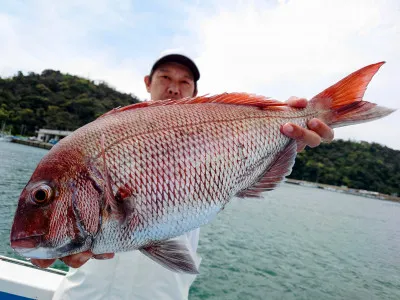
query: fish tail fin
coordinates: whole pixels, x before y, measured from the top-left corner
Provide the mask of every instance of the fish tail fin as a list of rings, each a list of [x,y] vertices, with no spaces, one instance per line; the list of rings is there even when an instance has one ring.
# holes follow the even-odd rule
[[[385,62],[381,62],[369,65],[354,72],[323,91],[311,99],[310,103],[320,114],[318,117],[331,127],[339,127],[371,121],[384,117],[395,111],[395,109],[386,108],[370,102],[365,101],[362,99],[368,85],[373,77]]]

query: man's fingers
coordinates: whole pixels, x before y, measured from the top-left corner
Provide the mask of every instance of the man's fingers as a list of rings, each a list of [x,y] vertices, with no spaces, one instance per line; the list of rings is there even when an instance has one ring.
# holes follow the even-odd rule
[[[297,148],[301,150],[302,147],[304,147],[304,144],[307,145],[312,148],[317,147],[321,142],[321,138],[318,134],[313,131],[306,129],[294,124],[285,124],[281,129],[283,133],[284,134],[289,137],[295,139],[300,147]]]
[[[41,268],[46,268],[52,265],[56,260],[57,259],[31,259],[30,262],[34,265]]]
[[[74,268],[78,268],[84,264],[91,258],[102,260],[108,259],[112,259],[113,258],[115,254],[113,253],[108,253],[93,255],[94,254],[90,251],[86,251],[84,252],[75,254],[60,258],[60,260],[64,262],[67,265]],[[46,268],[53,264],[56,260],[57,259],[30,259],[31,263],[41,268]]]
[[[81,253],[70,255],[59,259],[62,261],[67,265],[73,268],[78,268],[87,262],[93,255],[94,254],[90,251],[86,251]]]
[[[324,142],[326,142],[331,143],[334,138],[334,131],[327,125],[321,121],[315,118],[311,120],[307,124],[309,128],[314,131],[321,137]]]
[[[308,102],[307,99],[303,98],[300,98],[292,96],[285,102],[291,107],[300,108],[304,108],[306,107]]]
[[[103,253],[105,254],[101,254],[95,255],[93,257],[94,259],[98,259],[102,260],[111,259],[113,258],[115,254],[113,253]]]

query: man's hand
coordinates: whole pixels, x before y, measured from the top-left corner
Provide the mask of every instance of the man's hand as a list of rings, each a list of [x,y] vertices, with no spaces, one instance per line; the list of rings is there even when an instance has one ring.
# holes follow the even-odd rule
[[[110,259],[114,257],[114,253],[107,253],[103,254],[95,255],[90,251],[86,251],[84,252],[75,254],[61,258],[59,259],[62,261],[67,265],[73,268],[78,268],[87,262],[90,258],[103,260],[106,259]],[[55,259],[31,259],[31,263],[41,268],[46,268],[53,264],[55,261]]]
[[[334,137],[334,133],[332,129],[327,125],[323,122],[318,119],[314,118],[309,121],[307,125],[309,129],[303,128],[297,125],[290,123],[285,124],[282,127],[282,133],[291,138],[295,139],[297,142],[297,151],[299,152],[303,150],[306,146],[313,148],[319,146],[322,141],[330,143]],[[305,108],[308,102],[305,98],[290,97],[287,101],[288,105],[292,107],[299,108]]]

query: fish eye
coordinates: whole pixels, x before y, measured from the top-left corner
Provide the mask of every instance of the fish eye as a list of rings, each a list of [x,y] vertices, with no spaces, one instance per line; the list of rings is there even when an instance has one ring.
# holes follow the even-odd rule
[[[37,190],[35,193],[35,200],[39,202],[45,201],[46,197],[47,197],[46,192],[43,190]]]
[[[47,203],[51,200],[53,196],[53,192],[51,187],[46,185],[44,185],[42,184],[33,190],[31,196],[32,194],[32,199],[34,203],[39,204],[43,204]]]

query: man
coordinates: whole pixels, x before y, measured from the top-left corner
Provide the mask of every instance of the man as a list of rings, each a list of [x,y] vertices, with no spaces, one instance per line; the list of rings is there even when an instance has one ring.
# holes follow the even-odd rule
[[[62,281],[52,300],[67,299],[83,299],[87,300],[106,299],[148,299],[179,300],[188,298],[189,288],[195,279],[195,275],[181,274],[170,271],[137,251],[123,253],[98,255],[94,256],[89,252],[74,255],[61,259],[72,268]],[[145,76],[144,81],[152,100],[178,99],[186,97],[193,97],[198,94],[197,83],[200,77],[200,73],[194,62],[186,56],[178,54],[171,54],[160,57],[153,66],[149,75]],[[302,150],[307,145],[314,147],[319,145],[322,138],[330,142],[333,138],[333,131],[325,124],[314,118],[309,124],[310,130],[291,124],[286,124],[282,128],[283,134],[298,140],[298,150]],[[199,237],[199,228],[176,238],[186,242],[199,267],[201,259],[196,255]],[[300,99],[293,97],[287,101],[293,107],[305,107],[308,102],[304,99]],[[103,262],[98,259],[109,259]],[[41,263],[34,260],[33,263]]]

